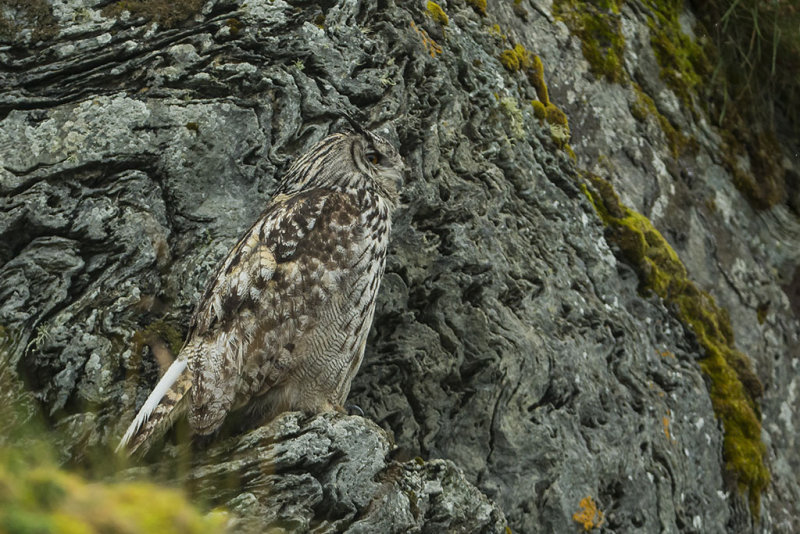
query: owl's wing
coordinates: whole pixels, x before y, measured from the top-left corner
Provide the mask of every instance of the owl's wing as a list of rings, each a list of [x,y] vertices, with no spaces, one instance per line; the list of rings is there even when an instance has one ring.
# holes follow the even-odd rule
[[[276,347],[266,347],[265,342],[289,346],[314,319],[315,315],[333,295],[348,285],[348,279],[367,267],[365,258],[356,252],[361,250],[365,233],[361,223],[358,199],[351,195],[327,190],[312,190],[276,198],[261,217],[242,238],[223,262],[207,287],[195,313],[185,349],[189,354],[189,367],[193,374],[191,419],[196,431],[209,434],[220,425],[225,415],[237,402],[236,395],[240,380],[277,382],[291,363]]]

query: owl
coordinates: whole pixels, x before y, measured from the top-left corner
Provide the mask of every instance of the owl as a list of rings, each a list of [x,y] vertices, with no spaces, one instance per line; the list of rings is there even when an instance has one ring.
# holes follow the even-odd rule
[[[322,139],[289,168],[259,219],[245,233],[212,275],[194,312],[183,348],[146,400],[116,450],[145,451],[153,439],[166,431],[175,419],[186,412],[192,431],[201,435],[213,434],[233,410],[255,423],[269,420],[282,411],[300,410],[312,413],[341,409],[362,359],[385,263],[393,210],[405,167],[400,155],[385,138],[359,128],[355,132],[337,133]]]

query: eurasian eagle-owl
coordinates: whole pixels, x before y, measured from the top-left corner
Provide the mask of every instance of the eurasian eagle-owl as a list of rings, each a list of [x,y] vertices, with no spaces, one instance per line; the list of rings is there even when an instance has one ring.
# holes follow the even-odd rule
[[[386,139],[359,128],[358,132],[334,134],[320,141],[291,166],[260,217],[238,242],[211,277],[196,308],[184,346],[137,414],[118,446],[131,453],[162,432],[188,408],[188,420],[194,432],[206,436],[219,428],[230,411],[245,407],[252,416],[265,421],[286,410],[317,412],[341,408],[349,392],[350,384],[361,363],[384,268],[391,223],[390,214],[396,202],[404,164],[396,151]]]

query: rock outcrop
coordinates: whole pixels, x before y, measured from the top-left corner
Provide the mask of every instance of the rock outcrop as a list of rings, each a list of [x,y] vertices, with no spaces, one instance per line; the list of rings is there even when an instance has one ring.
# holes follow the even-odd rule
[[[419,458],[400,463],[388,458],[393,448],[384,431],[362,418],[327,414],[309,418],[297,413],[280,415],[271,423],[239,438],[232,438],[210,448],[185,476],[186,482],[200,498],[229,509],[234,516],[229,527],[233,532],[263,532],[273,528],[278,531],[301,532],[397,533],[404,532],[505,532],[506,520],[498,507],[466,480],[463,473],[450,460],[432,460],[427,462]]]

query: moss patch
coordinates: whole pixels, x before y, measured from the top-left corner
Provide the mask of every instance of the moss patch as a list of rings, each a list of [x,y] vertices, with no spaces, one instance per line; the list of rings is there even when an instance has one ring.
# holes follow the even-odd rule
[[[91,483],[81,478],[58,469],[51,460],[43,457],[41,448],[32,453],[27,449],[0,448],[0,532],[17,533],[81,533],[104,532],[146,533],[159,532],[210,533],[224,531],[225,516],[221,514],[205,517],[192,507],[179,492],[142,483],[108,484]]]
[[[533,107],[535,117],[540,120],[540,123],[544,121],[546,117],[546,109],[543,103],[537,100],[534,100],[530,103]]]
[[[530,53],[522,44],[516,44],[513,48],[505,49],[499,56],[500,61],[506,69],[513,73],[519,72],[524,74],[531,85],[535,88],[539,100],[531,101],[535,116],[541,121],[545,121],[549,124],[552,140],[561,148],[567,147],[570,133],[566,114],[549,100],[549,92],[544,79],[544,68],[540,56]]]
[[[540,56],[530,53],[522,44],[516,44],[513,48],[505,49],[499,56],[500,63],[508,70],[513,73],[519,72],[524,74],[531,85],[535,88],[539,100],[531,101],[536,117],[547,122],[550,128],[552,140],[562,149],[566,146],[569,139],[570,133],[566,114],[550,101],[548,89],[544,79],[544,68]]]
[[[426,7],[427,12],[430,17],[435,21],[444,26],[449,25],[449,18],[442,8],[436,3],[428,0]]]
[[[570,137],[570,131],[566,115],[557,107],[550,102],[545,108],[545,119],[549,125],[550,128],[551,138],[561,148],[565,147]]]
[[[722,132],[724,161],[725,166],[733,176],[733,184],[755,209],[768,209],[786,200],[786,170],[779,164],[781,149],[774,134],[748,126],[743,117],[738,112],[732,111],[725,120]],[[746,154],[749,161],[748,169],[739,158]]]
[[[237,37],[241,31],[243,27],[242,23],[239,19],[235,18],[228,18],[225,23],[229,30],[231,36]],[[324,23],[324,16],[322,16],[322,20]],[[318,23],[318,27],[322,27]],[[316,25],[316,19],[315,22]]]
[[[31,41],[35,43],[41,40],[47,40],[58,34],[58,29],[50,3],[45,0],[0,0],[0,40],[14,43],[18,41],[19,34],[22,30],[31,29]]]
[[[140,354],[145,345],[149,345],[154,339],[161,339],[167,344],[173,356],[177,356],[183,344],[183,337],[175,327],[168,323],[162,320],[157,320],[141,330],[135,332],[132,338],[133,350],[133,354]]]
[[[539,100],[545,105],[550,104],[548,90],[544,80],[544,70],[542,62],[539,56],[530,53],[525,47],[520,44],[516,44],[513,48],[504,50],[498,58],[505,68],[511,72],[523,72],[531,84],[536,90]]]
[[[56,454],[47,437],[52,435],[45,425],[32,397],[9,368],[8,359],[15,341],[6,329],[0,327],[0,417],[4,427],[0,435],[0,533],[21,534],[148,533],[160,532],[211,533],[223,532],[227,518],[222,513],[207,517],[195,509],[179,491],[141,482],[118,484],[92,482],[59,468],[55,462]]]
[[[580,38],[582,45],[582,51],[594,74],[599,77],[604,77],[611,82],[623,83],[627,80],[622,65],[625,41],[621,31],[620,0],[591,0],[587,1],[571,0],[553,0],[553,14],[567,25],[571,32]]]
[[[677,157],[685,150],[696,151],[697,147],[697,142],[694,138],[688,137],[675,128],[666,116],[659,112],[652,98],[649,97],[638,84],[632,83],[636,98],[635,102],[630,107],[631,113],[638,121],[645,121],[648,116],[653,116],[658,122],[662,131],[665,135],[671,153],[673,157]]]
[[[487,15],[487,0],[466,0],[468,5],[469,5],[479,14],[484,17]]]
[[[726,471],[732,476],[740,490],[747,493],[751,511],[756,518],[759,514],[761,493],[769,482],[769,473],[765,463],[766,449],[761,440],[761,429],[759,400],[763,393],[763,389],[746,356],[734,348],[734,336],[727,313],[717,305],[713,297],[695,286],[688,278],[686,269],[674,251],[647,218],[623,205],[610,184],[596,176],[586,175],[589,187],[583,185],[584,191],[606,226],[609,239],[617,244],[626,262],[633,266],[639,276],[641,290],[653,292],[675,308],[679,319],[693,330],[706,355],[698,364],[709,380],[710,395],[715,414],[722,423],[724,431],[723,449]]]
[[[124,11],[129,11],[134,18],[143,18],[148,21],[156,22],[162,28],[173,28],[188,20],[200,12],[205,2],[205,0],[119,0],[103,8],[102,13],[105,17],[117,17]]]
[[[660,76],[679,98],[685,106],[696,118],[695,97],[701,92],[703,79],[711,77],[713,69],[704,49],[700,44],[682,32],[678,18],[683,7],[683,2],[664,0],[645,0],[645,4],[652,10],[647,16],[652,48],[661,69]]]
[[[786,200],[785,171],[779,162],[780,149],[768,121],[758,114],[767,107],[760,98],[748,90],[734,89],[749,85],[759,85],[758,81],[742,81],[741,72],[748,69],[763,70],[763,66],[742,64],[728,65],[728,72],[721,76],[715,74],[713,64],[722,65],[717,49],[712,46],[702,27],[695,28],[700,36],[696,42],[682,32],[678,18],[683,7],[683,2],[672,0],[646,0],[644,4],[652,10],[648,15],[648,23],[651,33],[651,44],[661,70],[661,77],[697,121],[701,107],[722,131],[725,168],[733,175],[734,184],[755,209],[768,209]],[[758,45],[758,40],[768,36],[756,31],[746,36],[748,43],[733,44],[744,49]],[[723,48],[735,41],[735,36],[725,35]],[[749,166],[743,165],[739,158],[743,154],[747,155]],[[736,3],[729,3],[731,11],[736,9]],[[717,27],[720,19],[714,19],[712,26]],[[694,105],[699,95],[701,106]],[[729,94],[732,89],[739,91],[736,95]],[[704,83],[704,80],[714,80],[713,84]],[[766,80],[770,76],[764,72],[763,76]]]

